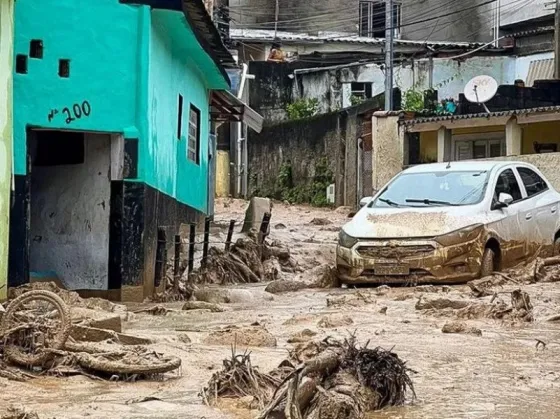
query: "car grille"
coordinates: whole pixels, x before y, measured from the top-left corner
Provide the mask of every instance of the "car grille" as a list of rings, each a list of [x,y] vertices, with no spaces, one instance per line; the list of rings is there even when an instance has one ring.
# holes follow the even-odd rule
[[[362,256],[368,258],[397,259],[402,259],[404,258],[428,256],[434,252],[434,247],[430,245],[406,245],[402,246],[397,246],[393,247],[387,246],[362,246],[357,249],[357,252]]]

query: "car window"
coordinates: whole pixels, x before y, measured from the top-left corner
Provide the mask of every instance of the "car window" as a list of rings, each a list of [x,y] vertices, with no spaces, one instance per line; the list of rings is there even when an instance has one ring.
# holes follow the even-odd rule
[[[527,192],[528,197],[535,195],[548,189],[546,182],[534,171],[528,168],[522,167],[518,167],[517,169]]]
[[[405,173],[398,176],[391,182],[369,206],[374,207],[415,207],[471,205],[480,202],[483,198],[486,190],[488,175],[487,171],[458,171],[444,170],[446,171]]]
[[[512,169],[505,169],[499,176],[496,185],[494,193],[494,202],[497,202],[499,197],[500,193],[505,193],[511,195],[514,203],[522,199],[521,190],[514,173]]]

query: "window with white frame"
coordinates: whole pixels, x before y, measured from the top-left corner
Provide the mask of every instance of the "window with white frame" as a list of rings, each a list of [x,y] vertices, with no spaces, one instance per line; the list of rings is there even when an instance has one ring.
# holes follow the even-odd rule
[[[359,3],[359,36],[378,38],[385,38],[386,23],[385,0],[361,0]],[[401,11],[402,5],[398,2],[393,2],[393,23],[394,33],[396,37],[398,36],[401,23]]]
[[[495,133],[486,133],[462,135],[454,135],[453,138],[454,156],[456,161],[464,160],[481,159],[505,156],[506,149],[505,138],[505,133],[497,132]]]
[[[191,105],[189,115],[188,143],[187,148],[187,159],[199,165],[200,161],[200,112],[195,106]]]

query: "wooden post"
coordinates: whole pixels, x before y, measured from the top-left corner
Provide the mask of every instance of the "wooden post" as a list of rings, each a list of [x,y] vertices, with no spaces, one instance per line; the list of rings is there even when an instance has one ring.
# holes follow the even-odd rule
[[[166,252],[166,233],[164,228],[158,228],[157,241],[156,254],[156,258],[155,275],[154,284],[156,288],[160,286],[162,279],[164,282],[166,279],[166,265],[167,261]],[[165,281],[164,285],[166,285]]]
[[[204,234],[203,251],[202,266],[205,267],[207,263],[208,253],[209,244],[210,222],[210,218],[205,218]]]
[[[264,240],[268,233],[268,229],[270,222],[271,217],[271,213],[267,212],[263,216],[258,236],[258,241],[261,246],[264,242]]]
[[[173,286],[175,291],[178,291],[179,288],[180,276],[181,278],[180,267],[181,243],[181,235],[175,235],[174,258],[174,279]]]
[[[230,222],[227,237],[225,247],[225,251],[226,253],[229,252],[232,240],[235,224],[235,220],[230,220]]]
[[[195,243],[196,239],[196,225],[194,224],[190,224],[189,240],[188,261],[188,272],[189,274],[193,272],[194,266]]]

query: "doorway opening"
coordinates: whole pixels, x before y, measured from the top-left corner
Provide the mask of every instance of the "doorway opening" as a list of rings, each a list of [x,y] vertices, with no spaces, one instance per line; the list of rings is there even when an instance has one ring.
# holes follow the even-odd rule
[[[29,175],[30,179],[29,206],[29,261],[30,281],[53,281],[69,290],[108,290],[109,280],[110,209],[111,194],[111,135],[81,132],[38,130],[28,132]]]

